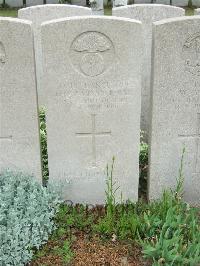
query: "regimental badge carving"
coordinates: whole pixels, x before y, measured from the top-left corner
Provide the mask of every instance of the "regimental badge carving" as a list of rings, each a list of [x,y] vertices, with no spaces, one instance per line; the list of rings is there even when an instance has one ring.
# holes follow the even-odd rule
[[[0,66],[3,66],[6,62],[6,53],[5,48],[2,42],[0,42]]]
[[[190,73],[197,76],[200,76],[200,32],[198,33],[197,33],[187,39],[183,47],[183,52],[185,63],[185,70]]]
[[[94,77],[102,74],[109,68],[110,68],[113,63],[114,59],[114,48],[112,43],[110,39],[105,35],[101,33],[97,32],[85,32],[76,37],[72,44],[70,50],[71,61],[76,70],[80,72],[86,76]]]

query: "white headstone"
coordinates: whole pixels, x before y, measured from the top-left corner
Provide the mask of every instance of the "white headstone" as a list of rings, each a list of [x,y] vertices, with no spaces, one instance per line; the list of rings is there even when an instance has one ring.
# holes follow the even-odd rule
[[[103,0],[91,0],[90,2],[90,6],[92,10],[92,14],[95,15],[104,15],[104,5]]]
[[[11,7],[23,7],[23,0],[14,0],[16,1],[10,0],[6,0],[6,4]]]
[[[46,4],[59,4],[59,0],[46,0]]]
[[[43,0],[26,0],[26,6],[28,7],[38,5],[43,5],[44,1],[43,3]]]
[[[49,91],[47,102],[48,154],[49,161],[50,179],[56,178],[68,182],[65,193],[65,198],[74,202],[91,203],[103,203],[105,198],[105,191],[106,177],[105,170],[114,155],[116,159],[113,177],[122,194],[124,199],[138,200],[138,168],[141,86],[141,22],[121,18],[92,16],[88,17],[63,19],[48,23],[44,23],[42,27],[42,38],[44,50],[45,86]]]
[[[153,1],[151,0],[134,0],[134,4],[145,4],[149,3],[149,4]]]
[[[196,7],[200,7],[200,0],[192,0],[192,4]]]
[[[63,5],[59,4],[57,5],[42,5],[28,8],[20,9],[18,12],[18,16],[19,18],[28,20],[32,21],[33,25],[35,45],[36,61],[37,81],[38,89],[39,105],[45,105],[45,102],[46,96],[44,93],[44,89],[42,83],[43,74],[42,59],[41,35],[41,24],[49,20],[66,17],[75,16],[90,15],[91,13],[91,9],[85,7],[81,7],[69,5]]]
[[[170,5],[170,0],[155,0],[155,3],[158,4]]]
[[[146,132],[145,137],[146,141],[148,134],[149,130],[150,116],[150,93],[151,71],[151,60],[152,38],[152,22],[158,21],[165,18],[169,18],[174,17],[183,16],[185,12],[184,9],[179,8],[170,6],[163,5],[149,4],[142,4],[138,5],[130,5],[125,7],[113,8],[113,15],[116,16],[125,17],[134,19],[142,21],[143,36],[144,40],[143,55],[143,60],[142,75],[143,73],[142,82],[142,102],[141,125],[141,129]],[[134,35],[131,37],[135,38]]]
[[[190,0],[172,0],[172,5],[180,7],[184,7],[188,6],[188,1]]]
[[[86,0],[71,0],[71,4],[73,5],[82,6],[86,6]]]
[[[128,0],[113,0],[113,7],[126,6],[128,4]]]
[[[14,171],[21,171],[28,174],[33,174],[37,179],[41,181],[41,163],[40,152],[38,120],[37,104],[36,87],[34,61],[33,38],[30,23],[21,20],[9,18],[0,18],[0,97],[1,101],[0,108],[0,170],[6,169],[8,168]]]
[[[200,7],[199,9],[195,9],[194,12],[195,15],[200,15]]]
[[[178,175],[183,147],[187,148],[184,160],[183,171],[185,179],[185,183],[184,187],[186,200],[191,203],[200,203],[200,187],[199,183],[200,173],[200,86],[200,35],[199,31],[200,25],[200,16],[173,19],[165,20],[155,23],[154,32],[154,56],[153,60],[154,64],[153,71],[154,72],[152,105],[153,103],[152,116],[151,148],[150,161],[150,168],[149,195],[150,199],[158,198],[161,194],[162,190],[174,186]]]

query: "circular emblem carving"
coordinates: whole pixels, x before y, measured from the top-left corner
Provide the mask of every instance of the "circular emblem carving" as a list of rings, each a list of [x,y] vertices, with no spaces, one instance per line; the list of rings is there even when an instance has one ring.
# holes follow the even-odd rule
[[[101,33],[97,32],[85,32],[76,37],[72,44],[70,50],[71,61],[76,70],[87,76],[94,77],[103,74],[112,64],[114,60],[114,49],[113,45],[111,41],[108,37]]]
[[[200,33],[198,33],[188,38],[185,43],[183,47],[183,52],[185,63],[185,68],[187,72],[189,72],[194,75],[200,76]]]

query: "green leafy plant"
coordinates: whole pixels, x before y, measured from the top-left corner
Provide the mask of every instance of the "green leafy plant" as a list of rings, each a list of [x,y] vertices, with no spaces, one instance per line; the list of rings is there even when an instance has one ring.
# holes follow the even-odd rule
[[[59,200],[56,192],[55,192],[49,187],[44,188],[31,176],[26,176],[20,173],[15,173],[8,171],[0,174],[0,265],[16,265],[20,266],[30,261],[33,255],[33,248],[37,249],[48,240],[49,235],[55,227],[54,226],[53,218],[56,214],[58,208]]]
[[[143,216],[143,220],[139,229],[140,235],[140,242],[143,248],[143,251],[145,258],[152,259],[154,266],[158,265],[185,266],[194,266],[200,264],[200,225],[198,217],[197,209],[191,207],[182,200],[184,179],[183,176],[183,162],[184,150],[183,152],[180,170],[175,191],[164,191],[163,195],[160,201],[149,204],[148,209]]]
[[[71,245],[70,241],[66,240],[65,240],[62,247],[58,247],[54,248],[54,253],[62,257],[64,263],[69,263],[72,259],[74,255],[74,254],[71,250]]]
[[[46,184],[49,176],[48,164],[48,160],[47,143],[47,139],[46,122],[45,109],[43,108],[41,108],[39,113],[40,125],[40,134],[41,148],[42,162],[42,166],[43,180],[44,184]]]
[[[106,196],[106,212],[105,217],[99,219],[99,222],[94,226],[94,230],[103,235],[109,238],[114,237],[121,239],[134,238],[137,232],[138,222],[139,222],[137,214],[135,212],[136,209],[134,204],[128,201],[125,205],[122,200],[122,193],[121,196],[121,202],[119,203],[116,202],[116,194],[119,189],[113,179],[114,167],[115,159],[114,156],[112,160],[111,169],[107,164],[107,175],[106,188],[107,188],[105,192]]]
[[[142,198],[146,198],[147,192],[147,182],[148,164],[148,144],[144,141],[144,137],[145,133],[142,131],[141,130],[140,139],[140,146],[139,163],[140,174],[139,185],[139,197]]]

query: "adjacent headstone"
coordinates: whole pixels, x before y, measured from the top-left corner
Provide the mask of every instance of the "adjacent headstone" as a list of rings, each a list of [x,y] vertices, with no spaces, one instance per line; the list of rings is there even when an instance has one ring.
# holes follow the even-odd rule
[[[139,4],[141,5],[130,5],[125,7],[113,8],[113,15],[116,16],[125,17],[134,19],[142,21],[143,35],[144,40],[143,53],[143,68],[142,75],[143,73],[142,82],[142,103],[141,124],[141,129],[145,132],[144,136],[146,141],[148,138],[150,119],[150,97],[151,63],[151,58],[152,36],[152,22],[161,20],[161,19],[174,17],[183,16],[185,12],[184,9],[179,8],[165,5]],[[134,34],[132,37],[135,38]]]
[[[26,6],[28,7],[37,5],[41,5],[44,4],[43,0],[26,0]]]
[[[46,4],[59,4],[59,0],[46,0]]]
[[[56,178],[68,183],[65,192],[65,198],[74,202],[91,203],[103,203],[105,198],[106,172],[105,174],[106,165],[115,157],[113,180],[119,188],[117,192],[119,195],[122,190],[124,200],[128,199],[137,200],[138,196],[138,167],[141,89],[141,23],[128,19],[108,17],[94,17],[89,17],[62,19],[42,24],[42,39],[44,51],[45,85],[49,92],[47,102],[48,155],[49,161],[50,179]]]
[[[188,1],[190,0],[172,0],[172,4],[173,6],[184,7],[188,6]]]
[[[148,4],[152,3],[152,0],[134,0],[134,4],[143,4],[150,3]]]
[[[192,0],[192,4],[196,7],[200,7],[200,0]]]
[[[103,0],[91,0],[90,2],[90,6],[92,10],[92,14],[95,15],[104,15],[104,7]]]
[[[19,18],[28,20],[32,21],[33,25],[34,35],[35,46],[36,60],[37,81],[38,89],[39,105],[45,105],[45,102],[46,96],[44,93],[44,89],[42,83],[43,74],[42,59],[41,35],[41,24],[46,21],[59,18],[74,16],[90,15],[91,13],[91,9],[84,7],[80,7],[69,5],[63,5],[60,4],[56,5],[43,5],[32,7],[21,9],[18,12],[18,16]]]
[[[71,4],[73,5],[82,6],[86,6],[86,0],[71,0]]]
[[[195,15],[200,15],[200,9],[195,9],[194,12]]]
[[[154,77],[153,81],[152,114],[151,151],[150,155],[149,198],[154,199],[159,197],[163,189],[175,186],[179,174],[179,170],[183,148],[185,147],[186,151],[184,158],[183,171],[185,182],[184,186],[185,194],[184,196],[187,201],[194,204],[200,204],[200,188],[199,184],[200,172],[200,85],[200,35],[199,31],[200,25],[200,17],[195,16],[193,17],[188,17],[165,20],[155,23],[154,30],[154,55],[153,60],[154,64],[153,69]]]
[[[113,7],[126,6],[128,4],[128,0],[113,0]]]
[[[7,169],[32,174],[41,182],[41,165],[38,122],[37,103],[34,59],[33,40],[31,28],[31,23],[16,19],[8,18],[0,18],[0,97],[1,101],[0,108],[0,171]]]
[[[6,4],[10,7],[23,7],[23,0],[14,0],[16,1],[10,0],[6,0]]]
[[[155,0],[155,3],[158,4],[170,5],[170,0]]]

